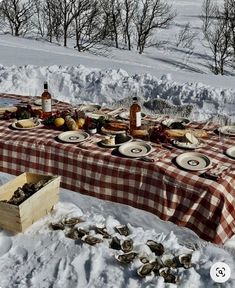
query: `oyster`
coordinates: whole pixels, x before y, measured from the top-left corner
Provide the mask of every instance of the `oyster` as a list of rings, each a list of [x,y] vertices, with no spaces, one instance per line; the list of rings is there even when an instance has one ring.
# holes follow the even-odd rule
[[[151,273],[153,271],[155,264],[153,263],[147,263],[145,264],[138,269],[137,270],[137,274],[142,277],[144,277]]]
[[[169,283],[173,283],[175,284],[177,280],[176,276],[171,273],[170,274],[170,269],[167,267],[163,267],[165,268],[161,268],[159,271],[159,275],[163,277],[164,278],[164,282]]]
[[[133,240],[131,239],[127,239],[129,240],[124,240],[122,244],[121,243],[121,247],[122,251],[126,253],[131,251],[133,248]]]
[[[97,226],[95,227],[96,233],[103,235],[103,238],[110,238],[111,237],[109,233],[107,231],[106,227],[99,227]]]
[[[162,260],[163,265],[170,268],[170,267],[174,268],[178,267],[178,265],[177,258],[170,254],[166,254],[161,257],[161,262]]]
[[[117,250],[120,250],[121,248],[120,239],[119,238],[115,236],[116,237],[113,237],[111,242],[110,243],[110,248]]]
[[[149,240],[145,243],[148,245],[151,250],[151,251],[155,253],[155,255],[160,256],[164,253],[165,249],[164,251],[164,246],[160,243],[158,243],[152,240]]]
[[[115,227],[115,228],[120,235],[128,236],[130,233],[129,228],[125,225],[119,225]]]
[[[182,266],[187,269],[191,267],[192,265],[191,261],[192,255],[190,254],[183,254],[179,255],[179,261]]]
[[[128,263],[132,262],[137,255],[137,253],[135,252],[130,252],[130,253],[118,255],[119,256],[115,256],[118,261],[122,263]]]
[[[103,240],[99,238],[89,235],[87,235],[84,239],[83,238],[84,242],[90,245],[95,245],[95,244],[103,242]]]
[[[62,221],[65,226],[72,227],[79,223],[84,222],[84,221],[80,219],[82,218],[77,217],[73,217],[69,218],[66,218],[62,220]]]
[[[64,230],[65,227],[63,223],[59,222],[57,223],[50,223],[49,226],[52,230]]]
[[[82,229],[72,228],[69,230],[70,231],[66,233],[66,237],[76,240],[82,238],[84,236],[89,234],[89,231],[87,231]]]

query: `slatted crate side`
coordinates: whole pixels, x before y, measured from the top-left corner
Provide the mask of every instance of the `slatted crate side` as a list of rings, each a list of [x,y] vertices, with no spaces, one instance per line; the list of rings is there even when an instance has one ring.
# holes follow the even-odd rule
[[[24,173],[20,175],[6,183],[1,186],[0,187],[0,201],[3,200],[9,200],[17,189],[18,187],[22,187],[23,184],[27,182],[26,173]]]
[[[14,232],[21,232],[22,228],[20,215],[20,211],[18,206],[17,206],[2,202],[0,202],[0,216],[1,214],[0,221],[0,227],[7,230]]]

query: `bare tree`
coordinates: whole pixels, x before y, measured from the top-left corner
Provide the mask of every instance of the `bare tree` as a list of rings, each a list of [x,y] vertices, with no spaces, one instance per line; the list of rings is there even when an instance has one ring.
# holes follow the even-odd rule
[[[3,16],[6,21],[8,22],[12,35],[17,36],[24,35],[28,32],[31,27],[30,19],[31,19],[34,14],[34,4],[32,1],[28,0],[25,1],[21,0],[3,0],[0,4],[0,9]]]
[[[137,49],[141,55],[142,54],[147,44],[149,44],[149,40],[152,35],[153,31],[159,28],[167,28],[175,15],[171,10],[171,6],[162,0],[139,0],[134,20],[137,32]]]
[[[210,67],[211,71],[215,74],[219,74],[223,75],[224,73],[225,65],[229,63],[231,59],[231,54],[230,43],[231,35],[229,26],[228,15],[225,11],[222,12],[216,3],[215,3],[210,0],[205,0],[202,8],[203,14],[202,13],[203,27],[203,31],[206,42],[205,46],[211,50],[213,59],[213,63]]]
[[[198,34],[196,32],[192,32],[191,27],[189,21],[180,31],[178,35],[177,34],[176,45],[177,47],[188,48],[193,48],[193,43],[197,37]]]
[[[228,17],[229,25],[231,36],[231,45],[233,50],[234,62],[235,60],[235,0],[225,0],[224,5],[224,11],[225,17]]]

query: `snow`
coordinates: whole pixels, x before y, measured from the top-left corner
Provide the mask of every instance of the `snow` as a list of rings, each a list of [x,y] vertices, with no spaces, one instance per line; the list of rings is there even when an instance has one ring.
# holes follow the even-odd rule
[[[73,43],[68,48],[33,38],[16,38],[6,34],[0,35],[0,92],[20,94],[30,96],[41,95],[44,80],[48,80],[50,89],[54,98],[72,103],[74,105],[82,103],[97,103],[103,105],[120,105],[136,94],[140,97],[142,104],[148,104],[154,113],[157,109],[158,99],[163,99],[174,105],[192,105],[193,109],[189,117],[199,121],[215,117],[220,112],[235,121],[235,97],[234,76],[231,72],[226,76],[216,76],[211,74],[207,66],[208,52],[202,44],[201,25],[200,15],[202,0],[171,0],[177,12],[177,17],[169,30],[158,32],[159,46],[148,48],[141,57],[136,51],[117,50],[108,46],[96,51],[80,53],[71,48]],[[193,268],[188,269],[178,268],[175,272],[180,281],[179,287],[215,287],[209,273],[211,265],[218,261],[225,261],[232,270],[232,277],[222,287],[235,287],[234,259],[235,251],[235,236],[228,240],[222,248],[203,241],[192,231],[161,220],[150,213],[127,206],[97,199],[60,188],[60,201],[53,212],[34,224],[24,233],[13,235],[0,229],[0,287],[33,287],[37,288],[62,287],[91,287],[164,287],[163,278],[151,275],[143,279],[136,274],[136,269],[142,265],[138,259],[126,266],[120,264],[114,256],[121,252],[109,248],[108,239],[93,247],[79,241],[75,241],[66,237],[63,231],[51,231],[47,225],[66,216],[80,216],[86,221],[80,226],[88,228],[94,235],[94,224],[104,224],[113,236],[122,237],[115,232],[114,228],[118,223],[127,224],[131,232],[130,236],[134,241],[134,250],[138,252],[146,252],[150,258],[154,256],[145,244],[148,239],[159,241],[173,254],[192,253]],[[188,21],[193,32],[197,32],[197,38],[191,48],[176,47],[177,35]],[[0,173],[0,184],[4,183],[14,176]]]

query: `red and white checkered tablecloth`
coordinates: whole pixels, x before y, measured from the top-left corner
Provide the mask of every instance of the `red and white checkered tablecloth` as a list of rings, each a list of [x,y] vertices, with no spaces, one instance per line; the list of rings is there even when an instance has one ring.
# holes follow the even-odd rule
[[[217,181],[204,178],[201,172],[190,172],[180,169],[175,163],[175,157],[185,151],[176,148],[168,152],[166,156],[151,163],[129,158],[121,157],[114,148],[105,148],[99,145],[102,135],[93,136],[94,143],[85,142],[81,144],[71,144],[58,142],[57,137],[62,131],[48,129],[44,126],[29,130],[15,130],[11,128],[10,121],[0,120],[0,171],[17,175],[25,171],[62,175],[62,187],[106,200],[127,204],[137,208],[146,210],[155,214],[164,220],[171,221],[178,225],[185,226],[191,229],[204,239],[219,244],[223,243],[235,233],[235,171],[230,172],[224,178]],[[223,142],[220,142],[217,135],[211,132],[207,141],[208,145],[199,151],[210,157],[214,163],[224,162],[235,166],[235,160],[229,158],[222,152],[227,148],[235,145],[235,137],[226,137]],[[59,103],[57,109],[67,109],[67,104]],[[154,158],[156,151],[154,150],[150,156]]]

